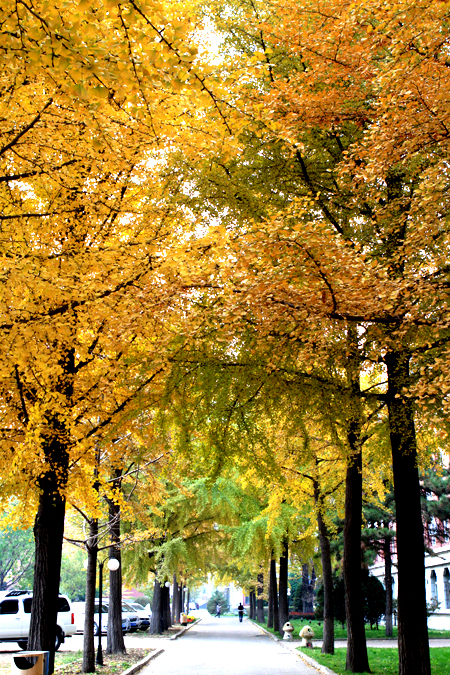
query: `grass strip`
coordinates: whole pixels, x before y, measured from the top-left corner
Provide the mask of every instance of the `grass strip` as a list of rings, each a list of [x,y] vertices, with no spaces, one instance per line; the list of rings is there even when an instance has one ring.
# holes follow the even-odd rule
[[[368,657],[372,675],[398,675],[399,670],[398,663],[398,650],[395,648],[368,648]],[[320,647],[316,648],[297,648],[302,652],[309,656],[321,664],[329,668],[338,675],[348,675],[349,671],[345,670],[346,656],[346,648],[337,648],[334,655],[321,654]],[[430,648],[431,670],[432,675],[448,675],[450,672],[450,647]]]
[[[300,631],[305,625],[309,625],[313,630],[315,635],[315,639],[323,639],[323,623],[315,620],[311,621],[303,621],[298,619],[294,619],[290,621],[294,628],[293,637],[298,637]],[[385,632],[385,628],[380,626],[379,630],[373,629],[372,630],[367,623],[365,632],[366,634],[366,639],[397,639],[397,627],[393,627],[393,638],[386,638]],[[450,638],[450,631],[428,629],[429,638]],[[347,639],[347,632],[345,626],[343,629],[341,624],[335,621],[335,639]],[[275,634],[274,629],[267,629],[266,623],[260,623],[258,624]]]

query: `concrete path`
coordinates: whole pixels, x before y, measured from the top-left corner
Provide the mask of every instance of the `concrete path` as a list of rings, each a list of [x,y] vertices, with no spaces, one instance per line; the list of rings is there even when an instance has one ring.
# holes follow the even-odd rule
[[[216,619],[205,616],[200,623],[194,626],[179,639],[165,642],[163,646],[166,651],[141,671],[139,675],[318,675],[318,671],[309,666],[291,651],[273,640],[245,619],[242,624],[235,618],[224,618]]]

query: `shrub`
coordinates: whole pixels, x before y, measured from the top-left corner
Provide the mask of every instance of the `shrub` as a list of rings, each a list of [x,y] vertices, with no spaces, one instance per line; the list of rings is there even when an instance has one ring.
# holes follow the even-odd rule
[[[220,591],[216,590],[211,597],[207,602],[207,609],[210,614],[214,616],[216,613],[216,606],[218,602],[221,606],[221,613],[223,614],[229,612],[229,606],[228,602],[226,598]]]

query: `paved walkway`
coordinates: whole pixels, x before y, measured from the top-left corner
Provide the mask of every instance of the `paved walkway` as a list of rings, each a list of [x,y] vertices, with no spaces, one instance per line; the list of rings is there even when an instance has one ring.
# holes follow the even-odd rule
[[[248,621],[240,624],[237,618],[224,618],[216,619],[202,616],[202,621],[194,626],[177,640],[166,641],[163,646],[166,651],[141,671],[139,675],[318,675],[318,671],[309,666],[291,651],[273,640]]]

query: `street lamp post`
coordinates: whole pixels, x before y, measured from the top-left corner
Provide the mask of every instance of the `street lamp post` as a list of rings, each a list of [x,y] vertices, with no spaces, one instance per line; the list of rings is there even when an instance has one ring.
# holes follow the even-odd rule
[[[103,659],[101,639],[102,631],[102,604],[103,582],[103,567],[106,560],[105,558],[103,561],[99,562],[99,621],[98,646],[96,660],[97,665],[103,665]],[[120,565],[118,560],[114,558],[109,558],[107,564],[108,569],[112,571],[117,571]]]

